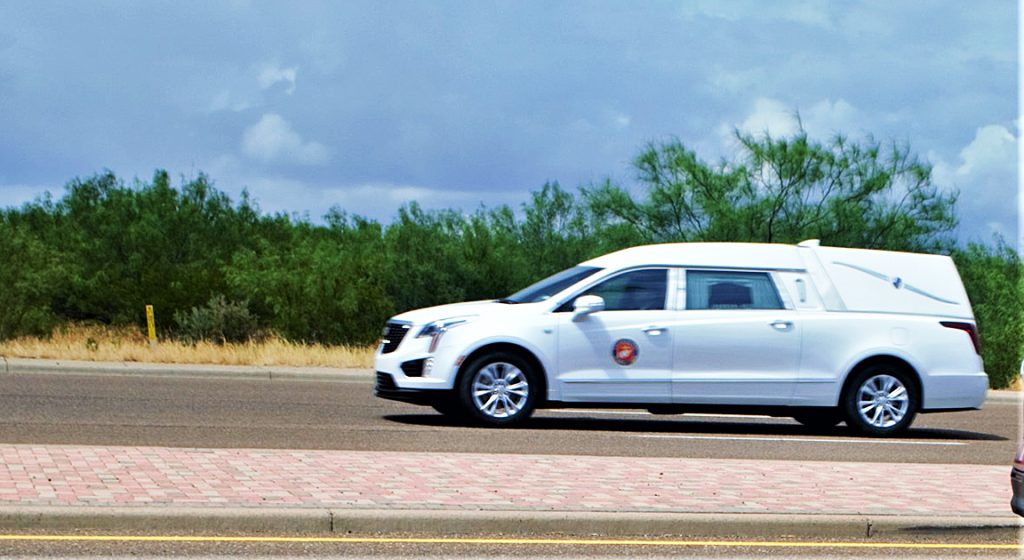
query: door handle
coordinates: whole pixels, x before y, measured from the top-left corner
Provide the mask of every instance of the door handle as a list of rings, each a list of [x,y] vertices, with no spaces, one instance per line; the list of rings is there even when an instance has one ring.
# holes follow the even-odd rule
[[[781,320],[777,320],[770,323],[770,326],[776,330],[781,331],[790,331],[793,327],[793,322]]]
[[[651,336],[660,336],[663,332],[667,330],[665,327],[653,325],[643,329],[643,333],[644,332]]]

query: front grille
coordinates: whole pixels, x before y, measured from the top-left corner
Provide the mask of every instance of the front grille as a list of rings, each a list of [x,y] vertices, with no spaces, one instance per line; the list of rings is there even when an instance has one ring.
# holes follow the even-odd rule
[[[401,369],[407,377],[422,377],[424,369],[425,359],[418,359],[416,360],[408,361],[401,364]]]
[[[394,378],[390,374],[382,372],[376,372],[376,390],[393,391],[398,390],[398,388],[394,381]]]
[[[388,322],[385,327],[383,344],[381,352],[385,354],[395,351],[410,329],[410,325],[394,322]]]

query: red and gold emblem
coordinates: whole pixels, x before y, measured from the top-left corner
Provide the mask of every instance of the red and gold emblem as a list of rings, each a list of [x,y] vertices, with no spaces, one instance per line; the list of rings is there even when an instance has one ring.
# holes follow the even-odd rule
[[[616,363],[623,366],[629,366],[636,362],[639,352],[637,344],[633,341],[629,339],[619,339],[613,346],[613,358]]]

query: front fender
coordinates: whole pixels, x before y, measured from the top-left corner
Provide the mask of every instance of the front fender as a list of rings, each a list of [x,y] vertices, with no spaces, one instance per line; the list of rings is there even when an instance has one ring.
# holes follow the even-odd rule
[[[513,345],[519,347],[533,355],[539,363],[543,371],[538,373],[545,375],[545,384],[548,389],[548,399],[553,398],[552,376],[556,367],[555,353],[556,341],[553,328],[551,333],[543,333],[545,338],[538,342],[519,336],[497,335],[474,339],[471,343],[466,346],[459,352],[460,358],[464,362],[459,364],[459,373],[461,373],[461,368],[471,355],[489,346],[501,344],[506,345]]]

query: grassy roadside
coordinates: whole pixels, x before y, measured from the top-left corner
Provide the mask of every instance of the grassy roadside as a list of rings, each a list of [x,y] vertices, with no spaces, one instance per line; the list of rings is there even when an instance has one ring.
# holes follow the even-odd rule
[[[373,346],[360,347],[311,345],[290,342],[279,338],[272,338],[259,342],[220,345],[204,342],[192,345],[172,340],[162,340],[151,350],[145,335],[132,328],[74,325],[57,328],[49,338],[25,337],[0,342],[0,355],[7,357],[96,361],[192,364],[319,367],[354,368],[373,368]]]
[[[172,340],[161,341],[151,350],[144,334],[132,328],[99,326],[69,325],[55,329],[50,338],[28,337],[0,341],[0,357],[98,361],[191,364],[274,366],[356,368],[371,369],[375,347],[330,346],[295,343],[278,338],[270,338],[261,342],[219,345],[207,342],[191,345]],[[1018,375],[1007,389],[1017,391],[1024,390],[1022,380]]]

